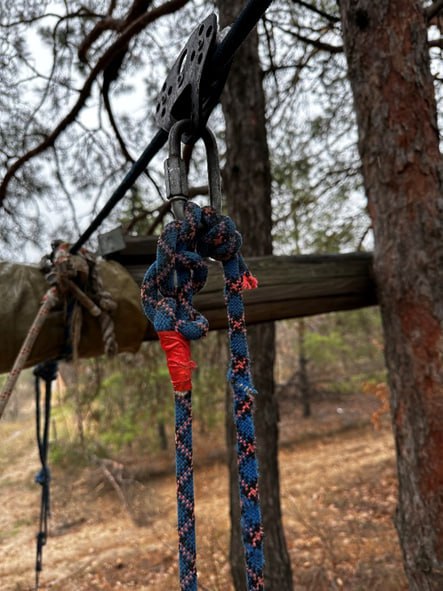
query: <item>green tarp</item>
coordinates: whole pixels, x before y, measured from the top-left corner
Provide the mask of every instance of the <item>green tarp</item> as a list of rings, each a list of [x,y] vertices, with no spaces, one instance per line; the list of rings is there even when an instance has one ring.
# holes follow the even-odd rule
[[[49,287],[38,267],[0,262],[0,374],[10,370],[40,306],[42,297]],[[116,336],[120,352],[134,352],[138,350],[146,330],[146,319],[141,310],[139,288],[125,269],[117,263],[99,261],[99,270],[105,289],[111,293],[118,309],[111,315],[114,321]],[[65,331],[63,309],[51,312],[29,358],[28,366],[49,359],[57,357],[63,349]],[[103,353],[103,344],[98,320],[84,310],[81,337],[79,347],[79,357],[93,357]]]

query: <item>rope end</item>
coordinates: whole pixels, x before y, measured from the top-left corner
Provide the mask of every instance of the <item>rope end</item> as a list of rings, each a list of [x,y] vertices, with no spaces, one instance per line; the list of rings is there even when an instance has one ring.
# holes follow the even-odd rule
[[[258,286],[258,282],[257,278],[252,275],[249,271],[248,271],[243,274],[242,281],[242,289],[245,290],[249,290],[256,289]]]

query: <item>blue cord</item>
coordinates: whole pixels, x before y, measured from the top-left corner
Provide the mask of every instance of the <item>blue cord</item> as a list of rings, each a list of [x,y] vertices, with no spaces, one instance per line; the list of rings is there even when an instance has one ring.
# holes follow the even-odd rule
[[[48,519],[50,516],[50,490],[51,474],[48,465],[49,438],[52,388],[52,381],[57,378],[58,364],[56,361],[49,361],[36,366],[33,372],[35,377],[36,415],[36,431],[38,450],[41,463],[41,468],[35,477],[35,482],[42,487],[41,497],[39,529],[37,536],[36,563],[35,570],[36,574],[35,583],[35,589],[39,590],[39,577],[42,570],[43,562],[43,548],[47,542],[48,524]],[[45,382],[44,416],[42,422],[42,399],[40,384],[41,379]]]

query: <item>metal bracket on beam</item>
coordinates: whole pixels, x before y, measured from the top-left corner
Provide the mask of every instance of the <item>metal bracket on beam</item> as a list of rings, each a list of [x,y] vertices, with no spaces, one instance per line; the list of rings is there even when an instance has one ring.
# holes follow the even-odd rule
[[[126,245],[125,239],[123,233],[122,227],[119,226],[114,229],[105,233],[98,235],[98,254],[103,257],[111,254],[125,249]]]

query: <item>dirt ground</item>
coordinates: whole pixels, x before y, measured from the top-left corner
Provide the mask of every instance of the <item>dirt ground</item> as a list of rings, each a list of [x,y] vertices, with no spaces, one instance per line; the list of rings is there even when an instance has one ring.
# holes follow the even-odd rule
[[[402,570],[400,553],[392,520],[396,503],[395,463],[392,436],[386,419],[382,431],[374,431],[368,418],[377,404],[361,395],[337,401],[319,401],[313,407],[314,418],[302,420],[297,412],[283,407],[281,428],[282,444],[280,459],[283,510],[286,535],[292,564],[295,588],[300,591],[346,590],[351,591],[405,591],[407,587]],[[142,481],[132,480],[125,491],[126,508],[116,492],[95,468],[53,471],[52,514],[49,539],[44,551],[44,568],[41,578],[41,589],[56,591],[109,591],[113,590],[162,591],[178,589],[177,579],[174,475],[168,473],[169,457],[162,476],[147,467]],[[40,491],[33,478],[38,466],[32,417],[25,416],[19,421],[1,421],[0,429],[0,590],[5,591],[31,591],[34,582],[35,538],[38,520]],[[218,459],[205,457],[203,440],[196,448],[196,501],[199,583],[201,591],[232,591],[227,561],[229,530],[226,468]]]

